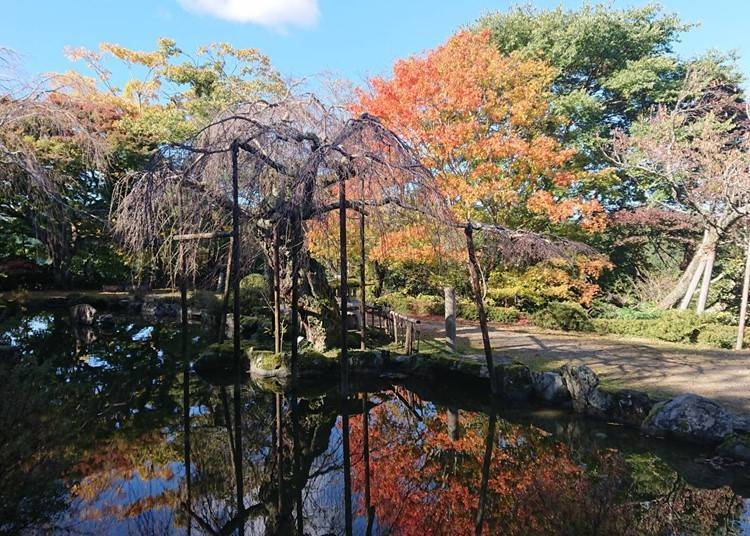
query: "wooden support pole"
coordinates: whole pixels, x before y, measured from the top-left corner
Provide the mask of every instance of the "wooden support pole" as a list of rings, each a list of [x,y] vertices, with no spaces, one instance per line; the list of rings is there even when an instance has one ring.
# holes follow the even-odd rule
[[[444,310],[445,316],[445,338],[448,349],[452,352],[456,352],[456,303],[455,288],[451,287],[446,287],[444,290],[445,302]]]
[[[706,261],[703,257],[698,264],[684,296],[679,306],[679,310],[687,310],[694,295],[704,270]]]
[[[233,312],[233,337],[234,371],[235,380],[234,387],[235,462],[236,498],[237,508],[240,515],[244,512],[244,483],[242,471],[242,443],[241,420],[241,388],[240,384],[241,372],[240,309],[239,223],[240,218],[239,197],[238,144],[234,142],[231,147],[232,177],[232,266]]]
[[[277,225],[273,231],[273,288],[274,310],[274,347],[276,354],[281,353],[282,347],[281,320],[281,304],[280,281],[280,257],[279,253],[280,245],[280,240]]]
[[[735,349],[738,350],[742,350],[744,342],[745,324],[746,324],[748,301],[748,294],[750,290],[750,236],[748,236],[748,240],[746,252],[746,258],[743,282],[740,313],[739,318],[738,331]]]
[[[292,266],[291,283],[291,316],[290,320],[291,346],[291,358],[292,378],[298,377],[298,350],[299,328],[299,293],[298,289],[299,263],[299,256],[301,244],[301,235],[298,216],[295,214],[292,218],[292,236],[291,259]]]
[[[372,529],[374,518],[374,509],[371,504],[370,460],[369,443],[369,417],[368,396],[366,392],[362,394],[363,435],[363,457],[364,465],[363,469],[364,481],[364,497],[365,501],[367,525],[366,532],[368,536],[372,533]]]
[[[705,310],[713,271],[716,251],[716,247],[715,245],[707,252],[705,263],[701,288],[696,308],[696,314],[703,314]]]
[[[174,241],[184,241],[199,240],[221,238],[227,237],[231,237],[233,233],[227,232],[204,232],[202,233],[194,233],[180,234],[172,236],[171,239]]]
[[[341,348],[340,357],[341,379],[341,390],[344,397],[348,394],[349,386],[349,366],[347,342],[348,331],[347,326],[348,304],[348,275],[346,237],[347,236],[346,221],[346,190],[344,173],[340,171],[338,176],[339,214],[340,262],[340,326]]]
[[[363,173],[360,177],[361,199],[361,210],[359,216],[360,262],[359,270],[360,288],[360,315],[361,319],[360,334],[360,349],[365,351],[366,345],[366,303],[365,305],[366,295],[365,279],[366,277],[365,264],[366,260],[365,237],[365,181]]]

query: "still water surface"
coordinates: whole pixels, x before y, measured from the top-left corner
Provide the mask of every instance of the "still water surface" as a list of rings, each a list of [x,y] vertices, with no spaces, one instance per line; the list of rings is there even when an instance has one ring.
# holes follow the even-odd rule
[[[750,469],[743,465],[719,466],[702,450],[664,441],[650,440],[633,431],[541,408],[489,404],[481,386],[438,381],[427,385],[393,380],[359,384],[347,399],[339,395],[336,378],[290,392],[268,381],[259,386],[245,377],[238,387],[231,377],[198,377],[180,356],[179,334],[174,325],[150,324],[139,318],[117,318],[113,327],[72,328],[66,314],[46,313],[15,317],[0,327],[0,378],[0,532],[30,534],[346,534],[474,534],[479,522],[486,534],[750,534]],[[192,361],[209,338],[196,325],[189,337]]]

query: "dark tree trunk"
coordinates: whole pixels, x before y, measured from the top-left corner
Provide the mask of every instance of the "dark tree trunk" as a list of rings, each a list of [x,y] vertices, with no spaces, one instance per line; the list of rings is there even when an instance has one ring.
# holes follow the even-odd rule
[[[480,270],[476,255],[472,226],[470,222],[465,228],[466,243],[468,258],[468,265],[472,287],[472,291],[478,314],[486,362],[490,379],[491,389],[493,393],[497,393],[497,388],[494,370],[493,354],[488,331],[487,319],[483,299],[480,276]]]
[[[493,403],[491,410],[485,444],[485,450],[482,469],[482,479],[480,489],[480,495],[475,528],[475,534],[480,535],[483,530],[484,519],[486,507],[486,500],[489,476],[490,471],[496,425],[496,410]]]

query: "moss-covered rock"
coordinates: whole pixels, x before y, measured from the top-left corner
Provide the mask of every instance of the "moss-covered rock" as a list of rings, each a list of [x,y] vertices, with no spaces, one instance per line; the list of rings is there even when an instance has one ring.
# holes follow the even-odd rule
[[[247,352],[250,359],[250,371],[253,376],[289,376],[291,372],[287,354],[283,353],[276,353],[272,351],[251,349]]]
[[[495,364],[495,371],[497,384],[500,389],[500,395],[506,398],[514,400],[526,400],[531,397],[533,385],[531,372],[528,366],[522,363],[516,362],[508,364]]]
[[[234,368],[234,346],[232,341],[224,341],[226,342],[212,344],[202,351],[199,357],[193,365],[194,370],[200,374],[227,373],[233,372]],[[240,357],[241,361],[241,369],[246,371],[248,362],[247,356],[243,350]]]
[[[348,355],[350,370],[354,372],[378,372],[382,369],[384,362],[383,354],[381,351],[369,350],[349,350]]]
[[[331,374],[338,370],[339,365],[338,360],[335,356],[327,355],[312,349],[308,349],[300,353],[298,357],[298,372],[301,377],[314,377]]]

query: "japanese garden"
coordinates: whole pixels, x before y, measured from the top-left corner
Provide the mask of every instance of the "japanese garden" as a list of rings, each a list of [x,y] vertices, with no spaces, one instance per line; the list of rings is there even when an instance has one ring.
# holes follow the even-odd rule
[[[489,6],[479,18],[454,21],[452,33],[395,60],[381,75],[293,77],[277,66],[272,54],[216,39],[195,47],[161,36],[147,49],[106,41],[84,48],[76,35],[66,35],[65,68],[31,74],[12,42],[0,48],[0,534],[411,534],[624,535],[750,534],[750,332],[745,329],[750,285],[750,108],[741,51],[706,49],[687,55],[679,45],[701,28],[659,5],[578,4],[574,7]],[[336,8],[315,1],[180,1],[188,17],[206,16],[215,5],[233,7],[233,21],[267,24],[252,6],[292,6],[294,16]],[[273,40],[292,39],[283,28],[270,30]]]

